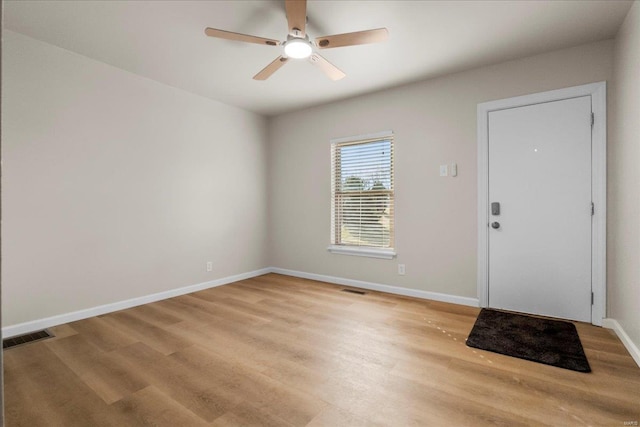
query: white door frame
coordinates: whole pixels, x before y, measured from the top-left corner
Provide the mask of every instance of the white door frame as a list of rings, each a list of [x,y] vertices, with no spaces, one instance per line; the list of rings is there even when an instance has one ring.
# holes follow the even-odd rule
[[[595,208],[592,223],[592,281],[593,301],[591,319],[592,324],[602,326],[602,322],[606,315],[606,141],[606,81],[578,86],[482,103],[477,105],[478,179],[478,273],[477,280],[478,296],[481,307],[487,307],[489,294],[489,261],[488,254],[489,232],[489,191],[488,180],[489,162],[488,112],[584,96],[592,96],[592,111],[595,118],[592,129],[592,198]]]

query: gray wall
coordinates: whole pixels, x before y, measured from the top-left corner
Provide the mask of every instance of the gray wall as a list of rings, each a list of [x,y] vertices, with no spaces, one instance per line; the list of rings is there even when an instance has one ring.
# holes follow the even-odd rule
[[[3,308],[3,326],[7,326],[213,280],[266,267],[267,198],[266,193],[266,118],[181,91],[13,32],[5,31],[3,50],[3,86],[2,276]],[[206,273],[206,261],[214,261],[214,272]]]
[[[270,264],[281,268],[467,297],[477,297],[477,171],[476,106],[481,102],[611,79],[612,69],[613,41],[604,41],[441,77],[381,92],[279,116],[271,120],[269,128]],[[396,199],[396,261],[331,254],[326,251],[330,234],[330,138],[370,133],[389,129],[395,131]],[[454,162],[458,163],[459,177],[440,177],[438,165]],[[406,264],[406,276],[397,275],[397,263]]]

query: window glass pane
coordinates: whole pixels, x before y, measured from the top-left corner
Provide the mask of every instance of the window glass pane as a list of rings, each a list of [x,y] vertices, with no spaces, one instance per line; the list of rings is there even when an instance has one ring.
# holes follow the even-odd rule
[[[332,243],[339,245],[391,248],[393,244],[393,137],[386,137],[378,140],[358,141],[349,141],[345,143],[334,143],[332,147]]]
[[[360,191],[374,189],[386,189],[388,190],[392,188],[391,165],[391,141],[386,140],[362,144],[356,144],[339,147],[340,169],[340,175],[342,178],[342,191]]]

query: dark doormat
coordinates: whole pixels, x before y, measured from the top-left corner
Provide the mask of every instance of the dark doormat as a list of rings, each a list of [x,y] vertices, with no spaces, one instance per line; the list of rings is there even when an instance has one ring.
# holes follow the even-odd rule
[[[468,346],[558,367],[581,372],[591,372],[591,370],[575,327],[571,322],[552,320],[488,309],[482,309],[466,342]]]

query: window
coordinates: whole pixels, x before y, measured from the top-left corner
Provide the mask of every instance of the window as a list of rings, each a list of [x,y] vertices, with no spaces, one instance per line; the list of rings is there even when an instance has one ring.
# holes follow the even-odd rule
[[[331,145],[332,178],[331,191],[331,244],[329,248],[331,252],[391,259],[394,255],[394,178],[393,155],[393,135],[390,131],[379,134],[332,140]]]

